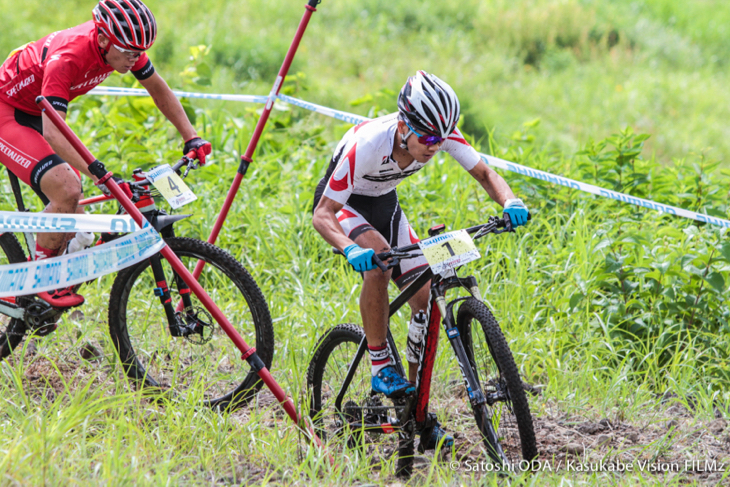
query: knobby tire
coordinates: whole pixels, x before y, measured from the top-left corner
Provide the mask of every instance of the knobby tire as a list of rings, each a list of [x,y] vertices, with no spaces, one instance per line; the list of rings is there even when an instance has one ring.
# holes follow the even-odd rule
[[[497,403],[504,406],[499,425],[495,430],[510,464],[518,463],[521,459],[533,460],[538,454],[530,408],[517,367],[507,342],[496,320],[486,305],[471,297],[462,303],[458,310],[456,323],[472,368],[478,377],[484,393],[488,394],[493,387],[506,388],[507,396],[505,401]],[[485,404],[473,408],[474,415],[488,451],[494,450],[487,440],[487,429],[493,426],[492,420],[497,411],[496,407]],[[475,342],[482,343],[473,336],[481,331],[488,350],[478,350],[479,356],[475,356]],[[491,361],[496,367],[491,375],[489,370],[485,370],[484,363],[479,364],[477,358],[487,362]],[[481,326],[472,326],[476,321]],[[516,425],[510,424],[513,418]],[[522,458],[517,458],[520,453]]]
[[[128,377],[142,386],[183,395],[197,390],[205,404],[220,410],[233,410],[246,404],[262,386],[258,376],[241,358],[240,352],[210,316],[207,321],[212,321],[211,342],[196,345],[181,337],[172,337],[159,298],[152,293],[156,286],[149,259],[121,271],[116,277],[110,294],[109,315],[110,334]],[[206,266],[198,281],[244,338],[255,349],[267,368],[271,367],[274,351],[274,331],[267,303],[257,284],[247,270],[228,253],[206,242],[188,238],[166,238],[166,243],[191,271],[198,260],[206,261]],[[161,259],[174,307],[179,301],[180,295],[175,288],[179,279],[166,261]],[[202,304],[191,294],[196,308],[203,309]],[[202,310],[199,316],[207,317]]]
[[[26,326],[24,322],[14,318],[10,318],[4,315],[0,315],[0,351],[0,360],[4,359],[12,353],[18,346],[21,342],[26,332]],[[28,262],[21,245],[15,235],[11,233],[4,233],[0,235],[0,248],[3,254],[0,258],[0,265],[19,263],[23,263]],[[16,301],[19,305],[24,301],[20,296]]]

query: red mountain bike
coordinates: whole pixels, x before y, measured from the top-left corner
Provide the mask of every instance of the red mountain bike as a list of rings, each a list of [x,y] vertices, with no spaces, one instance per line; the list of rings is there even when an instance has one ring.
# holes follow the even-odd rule
[[[531,461],[538,454],[529,404],[513,356],[497,322],[481,298],[477,282],[473,276],[462,278],[456,275],[455,269],[478,256],[467,234],[475,240],[487,235],[513,231],[509,218],[490,217],[488,223],[443,235],[444,224],[429,230],[430,240],[378,254],[374,260],[384,271],[398,264],[399,260],[416,257],[422,249],[431,264],[413,283],[391,302],[388,316],[393,316],[414,294],[430,281],[430,317],[419,363],[415,394],[392,401],[392,406],[386,405],[383,396],[370,389],[371,374],[365,334],[361,326],[343,323],[328,331],[318,342],[308,369],[308,388],[311,395],[310,414],[322,439],[344,438],[349,446],[366,447],[371,454],[379,446],[383,455],[398,454],[396,474],[410,477],[414,457],[416,432],[435,427],[435,416],[428,411],[440,322],[454,351],[483,450],[467,440],[455,443],[456,453],[460,456],[485,453],[503,470],[514,470],[522,459]],[[401,374],[405,374],[395,342],[389,328],[387,340],[392,361]],[[445,302],[446,291],[464,288],[470,295]],[[398,437],[397,446],[382,444],[383,434]],[[459,310],[453,315],[456,303]]]
[[[240,359],[241,353],[162,255],[158,255],[118,272],[109,294],[108,330],[127,375],[140,385],[167,391],[173,394],[190,394],[192,387],[202,388],[194,393],[211,407],[231,409],[243,404],[262,386],[258,375]],[[255,347],[266,368],[270,368],[274,351],[274,331],[266,300],[250,273],[232,256],[218,247],[197,239],[176,237],[173,224],[191,215],[169,215],[157,206],[154,199],[161,193],[153,187],[146,173],[138,169],[129,183],[134,204],[191,272],[199,260],[208,264],[198,279],[241,335],[254,338]],[[65,310],[54,308],[33,295],[0,300],[0,324],[0,361],[19,347],[25,334],[40,337],[52,333]],[[15,233],[0,234],[0,265],[27,262],[27,257]],[[167,175],[178,174],[184,179],[197,164],[192,158],[184,157],[171,168],[164,166]],[[25,211],[20,185],[15,175],[8,172],[19,211]],[[181,197],[178,178],[163,179],[160,184],[172,190],[172,197]],[[115,199],[113,196],[98,196],[81,201],[82,206]],[[124,237],[122,233],[104,233],[97,244]],[[23,238],[30,253],[35,248],[32,233],[25,233]],[[127,213],[120,207],[118,214]]]

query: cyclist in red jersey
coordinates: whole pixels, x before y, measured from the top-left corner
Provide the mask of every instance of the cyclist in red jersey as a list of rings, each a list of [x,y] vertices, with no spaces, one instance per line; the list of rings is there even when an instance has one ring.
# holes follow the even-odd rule
[[[392,279],[399,288],[404,290],[428,265],[424,257],[406,260],[386,273],[381,272],[372,261],[373,254],[419,241],[401,208],[396,189],[398,184],[424,167],[438,151],[446,151],[478,182],[492,199],[503,207],[515,227],[527,223],[529,211],[521,200],[517,199],[504,179],[486,165],[474,148],[468,144],[456,126],[460,115],[459,101],[451,87],[436,76],[420,71],[414,76],[409,78],[398,96],[399,112],[362,123],[349,130],[338,145],[329,167],[315,191],[313,210],[313,225],[328,243],[342,251],[355,270],[363,273],[363,284],[360,299],[360,308],[372,366],[371,389],[392,398],[412,393],[427,324],[430,283],[426,283],[409,302],[412,311],[406,353],[409,369],[408,379],[400,375],[392,364],[386,342],[388,319],[388,282]],[[454,440],[436,423],[434,428],[420,432],[422,446],[426,449],[451,446]]]
[[[46,205],[45,212],[66,213],[82,212],[77,204],[83,196],[79,172],[97,181],[81,157],[37,106],[35,100],[38,95],[45,96],[62,118],[66,118],[69,102],[100,84],[114,71],[124,74],[131,71],[150,94],[158,108],[176,128],[184,140],[184,155],[194,150],[202,165],[211,151],[211,144],[197,136],[179,101],[163,79],[155,70],[145,51],[150,48],[156,39],[157,27],[153,14],[141,0],[101,0],[93,10],[93,20],[69,29],[56,32],[13,51],[0,68],[0,162],[34,190]],[[54,234],[42,233],[37,237],[36,260],[56,256],[63,250],[70,235],[61,233]],[[84,302],[84,298],[68,288],[37,294],[40,298],[59,308],[78,306]],[[108,192],[102,184],[101,191]]]

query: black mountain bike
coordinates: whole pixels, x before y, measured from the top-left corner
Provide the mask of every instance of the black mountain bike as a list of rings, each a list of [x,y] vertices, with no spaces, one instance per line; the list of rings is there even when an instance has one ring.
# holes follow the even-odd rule
[[[246,371],[240,352],[165,259],[159,254],[120,271],[115,278],[109,297],[108,321],[111,338],[128,377],[140,385],[166,391],[174,396],[193,394],[209,406],[221,409],[233,409],[246,403],[262,385],[254,370]],[[254,346],[267,368],[271,366],[274,350],[273,325],[265,298],[253,278],[240,262],[218,247],[197,239],[176,237],[173,224],[191,215],[169,215],[157,207],[153,198],[159,195],[144,172],[136,169],[133,181],[129,182],[135,204],[191,272],[200,259],[208,263],[198,280],[225,314],[241,335],[255,338]],[[0,299],[0,323],[0,361],[19,347],[25,335],[41,337],[54,331],[65,309],[56,309],[33,295]],[[0,265],[24,262],[28,260],[17,236],[11,233],[0,234]],[[184,178],[198,164],[192,159],[184,156],[172,169]],[[26,211],[17,177],[8,171],[19,212]],[[36,249],[32,234],[26,233],[22,235],[30,255]],[[110,196],[98,196],[80,202],[87,205],[114,199]],[[104,233],[97,244],[120,238],[121,234]]]
[[[518,370],[508,345],[496,320],[481,298],[476,279],[472,276],[461,278],[456,275],[455,269],[435,275],[430,266],[390,304],[389,316],[393,316],[414,294],[430,281],[430,317],[419,363],[415,394],[403,398],[391,400],[392,406],[386,404],[382,395],[372,391],[370,364],[364,330],[353,324],[341,324],[329,330],[318,343],[308,369],[307,381],[310,394],[310,415],[322,439],[343,438],[351,448],[357,445],[367,448],[370,453],[379,447],[384,455],[398,454],[396,473],[400,476],[411,476],[416,432],[435,427],[435,415],[428,413],[431,382],[436,354],[440,321],[443,326],[457,359],[471,409],[479,434],[475,443],[456,441],[456,454],[460,457],[484,453],[496,463],[498,470],[514,470],[522,460],[532,460],[538,454],[529,405]],[[385,271],[403,259],[416,257],[420,245],[414,244],[379,254],[373,261]],[[486,235],[512,231],[510,220],[490,216],[488,223],[465,229],[475,240]],[[388,328],[389,351],[396,368],[405,376],[405,372],[392,335]],[[455,288],[465,288],[470,295],[446,302],[445,292]],[[397,445],[377,445],[392,432],[398,439]],[[435,237],[445,230],[443,224],[429,230],[429,236]],[[444,240],[443,251],[456,255],[450,241]],[[454,317],[454,307],[457,303],[459,307]]]

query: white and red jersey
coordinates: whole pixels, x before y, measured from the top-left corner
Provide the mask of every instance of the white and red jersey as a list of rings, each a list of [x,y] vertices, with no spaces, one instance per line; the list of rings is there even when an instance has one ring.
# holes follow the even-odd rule
[[[68,102],[86,93],[106,79],[115,70],[103,59],[97,38],[97,29],[92,20],[78,26],[51,34],[35,42],[30,43],[12,54],[0,67],[0,101],[31,115],[40,116],[41,112],[35,102],[37,96],[44,95],[56,110],[67,111]],[[154,72],[154,68],[144,52],[131,69],[136,78],[141,80],[149,78]]]
[[[352,194],[374,197],[380,196],[394,190],[403,179],[414,174],[427,164],[414,161],[405,169],[401,169],[396,161],[392,158],[393,148],[398,121],[398,113],[390,115],[362,123],[350,129],[338,145],[325,178],[329,177],[323,193],[327,197],[344,205]],[[441,150],[448,153],[461,164],[464,169],[468,171],[474,168],[480,160],[479,154],[464,138],[457,128],[442,144]]]

